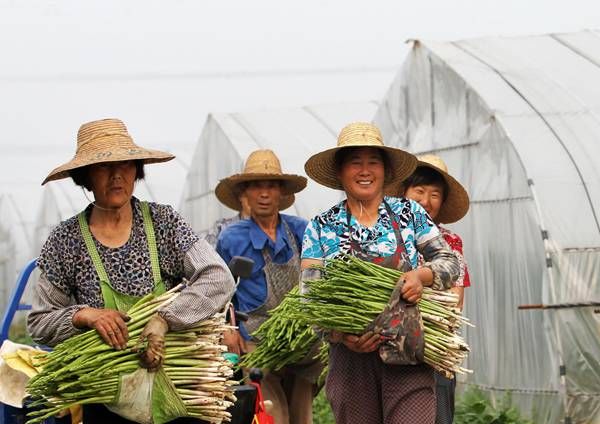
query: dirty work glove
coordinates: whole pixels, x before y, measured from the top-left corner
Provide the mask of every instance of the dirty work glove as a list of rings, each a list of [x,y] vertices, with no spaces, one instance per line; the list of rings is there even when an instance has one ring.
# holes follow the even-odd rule
[[[165,340],[165,335],[168,330],[168,324],[158,313],[153,315],[144,328],[140,336],[137,347],[137,351],[140,359],[141,366],[152,372],[160,368],[164,360]]]

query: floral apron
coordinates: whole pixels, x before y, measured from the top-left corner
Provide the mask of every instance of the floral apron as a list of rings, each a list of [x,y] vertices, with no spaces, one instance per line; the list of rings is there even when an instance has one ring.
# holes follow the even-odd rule
[[[326,395],[332,407],[336,422],[343,422],[347,424],[433,424],[435,417],[435,400],[433,372],[430,367],[417,361],[415,365],[396,365],[393,361],[388,364],[388,359],[407,359],[394,343],[401,329],[407,329],[404,321],[421,322],[414,319],[414,310],[418,315],[418,309],[400,298],[400,285],[394,290],[387,308],[371,324],[370,329],[380,331],[386,341],[379,347],[379,352],[365,353],[357,353],[349,350],[342,342],[330,345],[329,368],[326,384]],[[349,254],[385,267],[407,271],[412,268],[400,231],[400,222],[385,200],[385,208],[391,219],[397,242],[396,250],[393,255],[386,257],[368,254],[361,249],[358,242],[351,240]],[[351,235],[350,214],[348,210],[347,223]],[[413,319],[406,320],[406,310]],[[356,399],[360,392],[360,402]]]
[[[393,292],[387,305],[383,312],[368,326],[367,330],[378,332],[384,341],[379,348],[380,357],[384,363],[402,365],[422,363],[424,359],[424,334],[422,321],[417,305],[406,302],[401,296],[401,285],[397,285]],[[390,256],[384,257],[363,252],[357,241],[350,238],[350,254],[362,260],[374,263],[387,268],[399,269],[405,272],[410,271],[412,267],[400,230],[400,222],[384,199],[384,205],[391,221],[397,243],[395,252]],[[347,222],[349,234],[351,234],[351,214],[347,209]]]

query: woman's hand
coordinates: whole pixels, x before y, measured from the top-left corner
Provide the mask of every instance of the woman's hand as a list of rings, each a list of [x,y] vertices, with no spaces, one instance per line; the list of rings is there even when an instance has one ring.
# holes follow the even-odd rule
[[[72,319],[74,326],[78,328],[91,328],[95,329],[106,343],[118,350],[126,349],[128,338],[128,332],[126,324],[131,318],[124,313],[110,309],[87,308],[81,309],[75,313]]]
[[[155,313],[145,326],[139,338],[138,345],[144,345],[143,348],[138,348],[141,365],[151,371],[156,371],[161,366],[164,361],[165,353],[165,336],[169,329],[168,324],[158,313]]]
[[[366,332],[362,335],[356,335],[343,333],[335,331],[331,331],[330,336],[330,341],[333,343],[342,343],[349,349],[358,353],[368,353],[377,350],[381,342],[380,335],[371,331]]]
[[[402,298],[408,302],[415,303],[419,301],[421,297],[423,290],[423,283],[419,275],[418,270],[413,270],[403,274],[399,281],[404,281],[401,291]]]
[[[246,352],[245,345],[244,341],[239,331],[234,329],[224,331],[222,343],[228,348],[228,352],[235,353],[240,356]]]

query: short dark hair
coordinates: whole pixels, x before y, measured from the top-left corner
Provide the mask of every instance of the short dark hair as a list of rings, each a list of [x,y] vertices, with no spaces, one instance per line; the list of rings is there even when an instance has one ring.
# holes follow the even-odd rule
[[[445,201],[448,194],[448,184],[441,173],[427,166],[419,166],[402,184],[402,193],[404,193],[411,187],[426,185],[437,185],[441,187],[443,191],[443,200]]]
[[[68,172],[70,176],[76,185],[83,187],[88,191],[92,191],[92,187],[91,182],[89,179],[89,169],[91,165],[88,165],[83,167],[73,169]],[[136,173],[135,180],[140,180],[145,178],[144,161],[142,160],[135,160],[136,169]]]
[[[351,147],[343,148],[335,152],[334,159],[336,173],[339,173],[343,164],[358,150],[362,148],[367,147],[375,150],[382,160],[384,165],[385,184],[394,178],[394,171],[391,165],[389,158],[385,152],[381,149],[374,147],[370,147],[366,146],[362,147],[356,146],[358,147]]]

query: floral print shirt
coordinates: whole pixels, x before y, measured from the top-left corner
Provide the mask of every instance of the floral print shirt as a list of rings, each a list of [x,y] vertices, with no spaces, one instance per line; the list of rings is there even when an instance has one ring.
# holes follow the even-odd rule
[[[326,259],[350,251],[350,240],[356,241],[366,253],[383,256],[390,256],[396,251],[397,242],[390,216],[385,206],[386,202],[397,217],[400,224],[400,230],[412,267],[416,268],[418,264],[418,246],[424,245],[440,236],[440,232],[424,209],[418,203],[406,198],[386,197],[379,207],[379,216],[375,225],[369,228],[360,224],[353,215],[350,219],[350,232],[347,220],[346,202],[342,201],[314,218],[309,223],[304,234],[303,243],[302,258]]]
[[[445,227],[439,226],[440,231],[446,241],[450,246],[454,252],[457,257],[459,262],[460,272],[458,279],[452,284],[456,287],[470,287],[470,278],[466,262],[464,258],[463,251],[463,243],[461,238],[455,233]]]

